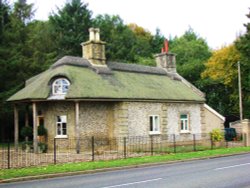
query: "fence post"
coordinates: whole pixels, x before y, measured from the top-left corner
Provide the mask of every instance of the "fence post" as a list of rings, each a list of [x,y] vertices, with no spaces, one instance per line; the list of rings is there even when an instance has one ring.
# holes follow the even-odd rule
[[[127,154],[126,149],[127,151],[126,144],[126,137],[123,138],[124,142],[124,158],[126,159],[127,158]]]
[[[174,133],[173,135],[173,139],[174,149],[174,153],[176,153],[176,138]]]
[[[193,150],[196,151],[196,137],[194,133],[193,136]]]
[[[80,139],[78,137],[76,147],[76,153],[79,154],[80,154]]]
[[[91,141],[92,139],[91,143],[92,141],[92,161],[96,160],[95,159],[95,147],[94,142],[95,140],[93,135]]]
[[[150,138],[151,144],[151,154],[153,157],[153,153],[154,149],[153,146],[154,148],[153,143],[153,135],[151,135],[151,140]]]
[[[56,164],[56,138],[54,138],[54,164]]]
[[[10,169],[10,139],[8,139],[8,169]]]

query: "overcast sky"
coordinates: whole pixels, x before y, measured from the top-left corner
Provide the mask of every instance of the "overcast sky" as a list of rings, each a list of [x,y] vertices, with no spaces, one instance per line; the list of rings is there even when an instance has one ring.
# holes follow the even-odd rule
[[[125,24],[134,23],[147,29],[152,33],[155,34],[156,28],[159,28],[164,36],[168,38],[170,36],[181,36],[190,27],[201,37],[205,39],[210,47],[214,49],[220,48],[221,46],[231,44],[239,34],[245,32],[245,27],[242,25],[250,21],[246,16],[249,12],[250,4],[250,0],[152,0],[87,0],[82,1],[89,4],[88,8],[93,12],[93,16],[100,14],[118,15],[123,19]],[[57,11],[56,6],[61,8],[67,0],[27,0],[28,3],[34,3],[36,10],[37,8],[35,19],[46,20],[51,11]]]

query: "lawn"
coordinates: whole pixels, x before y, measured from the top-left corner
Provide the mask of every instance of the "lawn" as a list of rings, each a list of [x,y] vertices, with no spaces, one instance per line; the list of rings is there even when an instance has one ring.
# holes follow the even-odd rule
[[[69,172],[85,171],[90,170],[101,169],[106,168],[121,167],[135,165],[164,162],[183,160],[199,158],[210,157],[246,152],[250,152],[250,147],[238,147],[236,148],[227,148],[211,150],[193,152],[183,153],[173,153],[165,155],[151,156],[134,158],[130,158],[118,160],[102,161],[88,162],[72,163],[52,165],[35,167],[24,168],[18,169],[0,169],[0,179],[8,179],[21,177],[32,176],[60,173]]]

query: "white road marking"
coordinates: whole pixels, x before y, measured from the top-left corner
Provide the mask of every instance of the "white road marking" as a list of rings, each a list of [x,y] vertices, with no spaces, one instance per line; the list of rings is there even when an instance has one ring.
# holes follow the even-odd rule
[[[245,163],[243,164],[242,164],[230,166],[223,167],[214,169],[215,170],[221,170],[231,168],[240,167],[238,166],[243,166],[250,165],[250,163]]]
[[[158,181],[162,179],[163,178],[158,178],[156,179],[152,179],[141,181],[128,183],[124,184],[120,184],[111,186],[103,187],[101,188],[112,188],[126,186],[137,184],[146,183],[147,182]]]

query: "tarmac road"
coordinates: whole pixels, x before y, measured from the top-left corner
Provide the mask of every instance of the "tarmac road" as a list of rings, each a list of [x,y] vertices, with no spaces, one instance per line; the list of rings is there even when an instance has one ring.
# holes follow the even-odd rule
[[[203,188],[207,187],[220,188],[224,187],[229,188],[235,188],[250,187],[250,154],[243,154],[234,156],[192,161],[188,162],[181,162],[170,164],[158,165],[147,167],[142,167],[130,169],[118,170],[107,172],[83,175],[69,176],[57,178],[46,179],[4,184],[0,184],[0,188],[6,187],[7,188],[126,188],[130,187],[143,188],[184,188]]]

